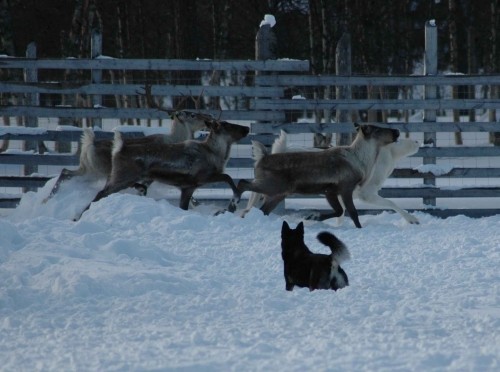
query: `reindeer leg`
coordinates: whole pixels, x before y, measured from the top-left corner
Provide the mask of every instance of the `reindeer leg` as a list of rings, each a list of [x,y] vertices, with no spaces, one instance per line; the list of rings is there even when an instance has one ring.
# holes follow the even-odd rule
[[[225,174],[216,174],[214,175],[208,179],[208,182],[224,182],[228,184],[231,188],[233,192],[233,197],[230,202],[227,208],[228,211],[232,213],[236,210],[238,204],[241,198],[242,193],[235,184],[233,180],[229,175]],[[223,211],[220,211],[216,213],[219,214]]]
[[[347,212],[348,211],[350,216],[354,223],[357,228],[362,228],[361,223],[360,225],[357,209],[356,209],[353,201],[352,192],[347,191],[341,194],[343,202],[344,202]]]
[[[334,212],[321,213],[318,215],[312,214],[307,217],[306,216],[306,220],[310,220],[323,221],[332,218],[342,216],[344,212],[344,210],[338,199],[338,193],[336,188],[331,188],[326,190],[325,197],[332,208],[333,208]]]
[[[74,220],[75,221],[79,220],[85,211],[87,211],[90,207],[91,203],[96,202],[109,195],[117,192],[127,188],[133,186],[137,179],[138,178],[127,178],[120,180],[120,182],[115,182],[108,180],[105,186],[96,196],[84,209]]]
[[[54,185],[50,193],[41,203],[45,203],[55,195],[58,191],[62,183],[76,176],[82,175],[84,173],[82,169],[72,170],[68,170],[70,169],[63,168]]]
[[[188,210],[189,206],[189,203],[191,199],[193,194],[197,187],[189,186],[191,187],[187,187],[181,188],[181,194],[180,203],[179,207],[184,210]]]
[[[279,195],[269,196],[265,195],[265,199],[264,203],[260,209],[264,214],[265,215],[269,215],[271,211],[275,209],[278,204],[285,199],[286,195],[287,194],[277,194]]]

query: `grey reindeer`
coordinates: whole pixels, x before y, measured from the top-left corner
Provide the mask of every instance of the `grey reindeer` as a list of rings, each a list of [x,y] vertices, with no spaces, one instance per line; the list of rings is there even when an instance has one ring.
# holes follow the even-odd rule
[[[234,124],[223,121],[211,120],[205,123],[210,132],[208,136],[202,141],[190,140],[173,144],[161,143],[153,140],[146,144],[131,144],[124,141],[120,133],[116,132],[113,144],[112,157],[112,169],[105,186],[96,196],[93,203],[111,194],[132,186],[136,184],[149,183],[155,181],[177,187],[181,190],[181,194],[179,207],[184,210],[188,209],[190,199],[197,188],[207,183],[220,182],[225,182],[232,188],[233,196],[227,209],[233,213],[241,195],[231,177],[223,172],[230,155],[231,145],[249,134],[249,127]],[[89,209],[90,203],[82,213]]]
[[[357,186],[361,186],[370,179],[381,147],[397,141],[399,134],[399,130],[371,125],[361,125],[355,124],[357,135],[351,145],[335,147],[317,152],[299,152],[267,154],[265,150],[261,150],[262,158],[255,163],[255,179],[251,182],[241,179],[238,185],[239,192],[250,191],[265,194],[265,200],[260,209],[267,215],[287,196],[291,194],[323,194],[334,211],[334,214],[321,215],[315,218],[319,220],[343,215],[344,211],[338,197],[341,197],[350,216],[356,227],[361,228],[357,211],[353,202],[353,192]],[[258,146],[263,144],[253,142]]]
[[[106,139],[96,140],[95,135],[92,129],[86,128],[83,132],[81,140],[81,147],[79,161],[79,166],[76,170],[72,170],[64,168],[58,177],[49,195],[43,202],[45,203],[57,193],[62,183],[67,181],[77,176],[84,176],[93,180],[106,179],[109,175],[111,171],[111,155],[113,143],[112,139]],[[206,128],[205,121],[213,119],[210,116],[199,113],[186,110],[179,111],[175,110],[170,110],[160,107],[154,100],[151,94],[151,86],[147,85],[144,87],[146,99],[148,106],[166,112],[170,115],[172,121],[170,134],[156,134],[138,138],[128,138],[123,140],[128,144],[148,144],[152,142],[165,143],[178,143],[189,139],[193,139],[195,132]],[[148,185],[146,184],[141,184],[135,186],[141,194],[146,194]],[[194,100],[197,107],[199,102],[199,96],[198,100]]]

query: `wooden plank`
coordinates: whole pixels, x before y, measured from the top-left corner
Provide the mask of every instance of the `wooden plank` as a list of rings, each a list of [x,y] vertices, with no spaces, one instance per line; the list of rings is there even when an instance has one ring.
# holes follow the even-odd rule
[[[79,157],[75,155],[66,155],[52,154],[48,155],[46,154],[42,155],[36,154],[18,154],[2,153],[0,156],[0,164],[9,164],[22,165],[26,164],[35,165],[53,165],[70,166],[79,164]]]
[[[500,198],[500,187],[474,187],[452,188],[442,188],[421,186],[423,187],[406,187],[382,188],[379,193],[380,196],[387,198],[422,198],[426,197],[445,198],[468,198],[472,197],[489,198]],[[323,198],[321,195],[292,195],[287,198],[296,199],[306,199]]]
[[[405,209],[410,213],[419,212],[428,214],[443,219],[460,215],[466,216],[472,218],[479,218],[500,215],[500,209],[496,208],[492,209],[450,209],[428,208],[423,209]],[[325,204],[325,208],[313,209],[300,209],[300,210],[288,208],[284,209],[283,213],[288,215],[298,213],[303,216],[307,216],[315,212],[331,210]],[[359,215],[376,215],[384,212],[397,213],[391,210],[379,209],[357,209]],[[348,215],[347,211],[345,215]]]
[[[500,156],[500,147],[472,147],[459,146],[455,147],[421,147],[417,153],[412,156],[423,157],[480,157],[478,156],[487,157],[496,157]]]
[[[41,187],[45,185],[47,181],[51,179],[50,177],[32,177],[10,176],[2,176],[0,179],[0,187]]]
[[[428,132],[432,131],[439,132],[492,132],[500,130],[498,122],[459,122],[461,123],[451,122],[425,123],[424,122],[414,123],[391,122],[390,124],[372,123],[371,124],[399,129],[402,132],[408,133],[417,132]],[[350,133],[355,131],[353,123],[349,122],[341,123],[324,123],[303,122],[299,123],[251,123],[251,129],[253,133],[279,133],[281,129],[290,134],[303,133]]]
[[[331,100],[297,99],[266,99],[266,100],[254,100],[251,109],[262,110],[323,110],[327,109],[334,110],[417,110],[421,109],[432,110],[460,109],[467,110],[490,109],[500,109],[500,100],[492,99],[425,99],[427,100],[415,99],[404,100],[402,99],[372,99],[350,100]]]
[[[0,208],[16,208],[18,205],[21,199],[20,197],[14,197],[10,198],[0,197]]]
[[[332,86],[336,85],[351,86],[398,86],[433,85],[500,85],[500,75],[447,75],[425,76],[421,75],[409,76],[347,76],[325,75],[318,76],[308,75],[282,75],[264,75],[255,77],[255,82],[257,85],[288,86]]]
[[[395,169],[389,178],[401,178],[418,179],[427,177],[446,178],[491,178],[500,177],[500,168],[454,168],[449,173],[435,176],[430,173],[421,173],[414,169]],[[4,176],[0,176],[0,187],[42,187],[51,177]],[[226,168],[253,168],[253,160],[246,158],[231,158]],[[227,187],[223,184],[220,184],[221,188]]]
[[[26,83],[4,83],[0,85],[0,93],[11,93],[26,94],[30,93],[45,94],[69,94],[110,95],[136,95],[144,92],[144,85],[136,84],[89,84],[79,85],[68,83],[51,83],[24,84]],[[152,96],[192,96],[197,97],[201,95],[206,96],[228,96],[244,98],[263,97],[284,97],[284,92],[282,87],[226,86],[176,85],[152,85]]]
[[[25,165],[25,164],[36,165],[44,165],[77,166],[79,163],[79,157],[76,155],[66,155],[52,154],[48,155],[30,154],[8,154],[2,153],[0,156],[0,164]],[[253,160],[249,158],[230,158],[226,166],[228,168],[253,168]]]
[[[255,71],[286,71],[303,72],[309,70],[309,61],[305,60],[212,60],[205,59],[201,60],[154,59],[120,59],[108,58],[86,59],[44,59],[10,58],[0,58],[0,68],[4,69],[22,69],[26,68],[43,69],[69,69],[88,70],[92,69],[111,70],[195,70],[203,71],[220,70]]]
[[[391,198],[420,198],[424,197],[447,198],[451,198],[480,197],[482,198],[487,197],[489,198],[494,197],[500,197],[500,187],[474,187],[452,188],[422,187],[399,187],[397,188],[382,188],[379,193],[380,196]]]
[[[21,140],[44,141],[79,142],[83,131],[79,128],[67,131],[63,130],[48,130],[42,133],[35,133],[31,134],[26,132],[24,133],[16,133],[16,127],[13,127],[13,132],[7,132],[12,127],[0,127],[0,139],[5,140]],[[94,131],[96,139],[112,139],[114,135],[114,132],[102,131],[98,131]],[[144,132],[131,132],[127,131],[122,133],[123,137],[127,138],[140,137],[144,137]],[[137,130],[141,130],[139,126]]]
[[[443,174],[435,175],[430,172],[421,173],[415,169],[406,169],[400,168],[394,170],[390,177],[393,178],[493,178],[500,177],[500,168],[455,168],[451,169],[449,173]]]
[[[168,113],[163,111],[145,108],[85,108],[63,107],[42,107],[20,106],[0,106],[0,116],[20,116],[29,114],[38,117],[50,118],[55,117],[98,118],[108,118],[125,119],[129,118],[146,119],[169,119]],[[275,121],[284,121],[286,114],[282,111],[229,110],[198,110],[197,112],[211,115],[222,120],[242,120]]]

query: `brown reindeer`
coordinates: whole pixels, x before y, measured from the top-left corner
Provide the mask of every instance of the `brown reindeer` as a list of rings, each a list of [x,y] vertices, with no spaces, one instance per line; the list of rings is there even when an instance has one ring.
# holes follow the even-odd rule
[[[113,140],[101,139],[103,140],[96,140],[93,131],[87,127],[83,132],[81,140],[81,149],[79,163],[79,167],[75,170],[71,170],[64,168],[61,172],[48,197],[43,201],[46,202],[56,194],[62,183],[76,176],[85,176],[95,180],[107,178],[111,171],[111,155]],[[189,139],[193,139],[195,132],[205,128],[205,121],[213,119],[209,116],[195,112],[169,110],[160,107],[154,100],[151,94],[151,85],[146,85],[144,89],[146,99],[148,106],[170,114],[172,121],[171,132],[168,134],[157,134],[139,138],[131,138],[123,140],[129,144],[148,144],[152,142],[165,143],[178,143]],[[141,194],[146,194],[148,185],[144,184],[135,186]],[[199,98],[194,102],[199,104]]]
[[[240,194],[231,177],[224,173],[225,166],[229,158],[231,145],[245,136],[249,133],[249,127],[213,120],[205,122],[210,131],[208,136],[204,141],[188,140],[181,143],[170,144],[162,143],[153,140],[147,144],[130,144],[123,140],[119,132],[115,132],[112,154],[112,169],[105,186],[97,195],[93,201],[97,201],[111,194],[132,186],[138,183],[149,183],[156,181],[174,186],[181,189],[180,208],[187,211],[190,199],[197,188],[208,183],[225,182],[233,189],[233,197],[227,209],[233,213],[240,198]]]
[[[265,150],[260,151],[262,158],[255,164],[255,179],[251,182],[242,179],[237,186],[240,191],[254,191],[265,195],[265,201],[260,209],[267,215],[287,196],[294,193],[301,194],[323,194],[336,213],[327,217],[340,217],[344,212],[337,196],[341,196],[347,210],[356,227],[361,228],[357,211],[353,202],[353,192],[357,186],[361,186],[370,179],[379,152],[381,147],[396,141],[399,136],[399,130],[369,125],[356,125],[357,135],[351,146],[340,146],[317,152],[299,152],[271,154],[267,155]],[[254,146],[262,145],[254,141]],[[319,220],[326,219],[319,216]]]

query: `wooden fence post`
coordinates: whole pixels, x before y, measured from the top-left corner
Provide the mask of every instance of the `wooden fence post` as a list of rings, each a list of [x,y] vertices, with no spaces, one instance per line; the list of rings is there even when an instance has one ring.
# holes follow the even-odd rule
[[[276,52],[277,40],[273,30],[271,29],[271,25],[266,23],[261,25],[258,31],[256,36],[255,49],[256,54],[254,59],[259,60],[276,59]]]
[[[91,37],[91,58],[94,59],[102,55],[102,33],[98,30],[93,30]],[[102,70],[97,70],[93,69],[91,72],[91,84],[98,84],[102,82]],[[102,106],[102,96],[98,94],[94,94],[92,97],[92,104],[94,108]],[[92,118],[92,126],[93,128],[97,127],[102,128],[102,118]]]
[[[336,76],[351,76],[352,72],[351,53],[351,38],[349,33],[344,33],[337,44],[336,51]],[[348,86],[336,86],[336,99],[352,99],[352,89],[350,85]],[[349,133],[342,133],[337,136],[337,145],[350,145],[352,141],[352,135]],[[345,110],[337,110],[336,115],[336,119],[337,123],[345,122],[349,122],[349,111]]]
[[[36,68],[25,68],[24,71],[24,79],[26,83],[34,83],[38,82],[38,72]],[[28,106],[39,106],[39,93],[28,93],[26,96]],[[37,55],[37,50],[36,45],[33,41],[27,46],[26,53],[26,57],[32,59],[36,59]],[[38,121],[36,116],[25,116],[25,127],[38,127]],[[25,141],[23,147],[23,151],[36,151],[38,147],[36,141]],[[38,165],[24,164],[24,175],[29,175],[38,172]],[[35,190],[32,188],[25,188],[23,192]]]
[[[434,19],[425,23],[425,50],[424,75],[428,76],[430,75],[434,76],[437,75],[437,28]],[[436,147],[436,132],[424,132],[424,145]],[[424,89],[424,99],[433,99],[437,98],[437,90],[436,86],[432,86],[426,85]],[[436,123],[436,110],[426,109],[424,112],[424,116],[423,121],[427,123],[430,122]],[[424,204],[434,206],[436,205],[436,197],[425,197],[423,200]],[[423,164],[436,164],[436,157],[423,157]],[[424,184],[435,186],[436,182],[434,177],[424,179]]]

